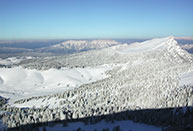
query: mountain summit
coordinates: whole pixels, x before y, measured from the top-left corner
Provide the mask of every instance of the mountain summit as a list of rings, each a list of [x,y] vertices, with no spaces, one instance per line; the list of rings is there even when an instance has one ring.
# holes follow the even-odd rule
[[[174,39],[174,37],[170,36],[171,37],[157,38],[153,39],[138,43],[138,42],[128,45],[128,46],[126,49],[125,46],[122,50],[122,51],[130,53],[128,52],[143,52],[155,50],[159,50],[171,47],[173,46],[174,47],[178,46],[178,44]]]
[[[116,50],[119,53],[123,54],[138,53],[155,52],[161,51],[166,53],[166,52],[173,56],[174,57],[180,57],[186,60],[192,60],[192,57],[188,52],[181,48],[181,47],[178,43],[174,38],[173,36],[168,36],[170,37],[158,38],[153,39],[138,43],[138,42],[128,45],[126,44],[113,47],[112,48]]]

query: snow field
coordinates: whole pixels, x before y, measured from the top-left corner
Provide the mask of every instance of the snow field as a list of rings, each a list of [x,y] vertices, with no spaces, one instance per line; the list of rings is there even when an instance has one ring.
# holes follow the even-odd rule
[[[107,76],[104,72],[111,69],[111,67],[107,66],[102,66],[100,67],[92,68],[88,67],[84,68],[78,68],[70,69],[66,68],[58,69],[51,69],[43,71],[39,71],[34,69],[25,69],[21,67],[9,68],[0,68],[0,95],[4,97],[9,98],[12,100],[16,98],[28,97],[33,96],[42,95],[46,95],[60,92],[71,89],[76,88],[83,84],[89,83],[102,79],[106,78]]]

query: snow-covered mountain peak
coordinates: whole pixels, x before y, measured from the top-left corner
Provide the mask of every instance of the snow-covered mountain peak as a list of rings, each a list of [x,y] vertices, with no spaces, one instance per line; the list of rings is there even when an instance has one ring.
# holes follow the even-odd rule
[[[169,49],[172,47],[174,48],[174,47],[176,48],[177,47],[181,48],[180,47],[176,41],[175,42],[174,37],[170,36],[171,37],[157,38],[153,39],[142,42],[138,43],[140,42],[136,42],[127,46],[127,47],[124,45],[123,49],[120,45],[117,50],[122,51],[126,53],[135,52],[135,53],[138,52],[143,52],[155,50]]]
[[[62,53],[68,52],[66,53],[73,52],[77,52],[90,50],[95,49],[100,49],[105,48],[116,45],[120,44],[120,43],[114,40],[68,40],[70,41],[66,41],[49,47],[41,49],[42,50],[44,50],[54,52],[64,52]]]
[[[66,41],[59,44],[57,44],[51,47],[67,46],[71,45],[72,46],[99,46],[103,47],[106,46],[110,46],[120,44],[120,43],[114,40],[94,40],[90,41],[84,40],[68,40],[70,41]]]
[[[191,55],[186,51],[183,49],[182,48],[174,38],[175,37],[168,37],[168,39],[166,43],[165,44],[166,48],[167,47],[168,52],[170,52],[170,54],[171,54],[175,57],[179,56],[184,59],[186,60],[193,61],[193,59]]]
[[[89,43],[93,44],[97,44],[98,46],[98,44],[105,45],[111,45],[109,46],[113,45],[117,45],[120,44],[120,43],[114,40],[94,40]]]
[[[74,44],[78,45],[85,44],[89,42],[85,40],[68,40],[70,41],[66,41],[52,46],[53,47],[62,47],[68,45],[76,45]]]
[[[151,51],[152,52],[159,51],[163,51],[163,52],[171,54],[174,57],[179,57],[183,58],[187,60],[191,60],[192,62],[192,56],[184,50],[182,49],[178,43],[174,38],[173,36],[168,36],[170,37],[158,38],[157,38],[149,40],[142,42],[138,42],[128,45],[119,45],[111,48],[114,50],[118,52],[118,53],[125,54],[132,53],[147,52]]]
[[[141,49],[151,49],[149,50],[156,49],[160,49],[167,48],[169,46],[175,46],[173,45],[177,46],[178,45],[176,41],[175,41],[173,36],[168,36],[170,37],[158,38],[157,38],[145,41],[137,44],[134,46],[141,46]]]

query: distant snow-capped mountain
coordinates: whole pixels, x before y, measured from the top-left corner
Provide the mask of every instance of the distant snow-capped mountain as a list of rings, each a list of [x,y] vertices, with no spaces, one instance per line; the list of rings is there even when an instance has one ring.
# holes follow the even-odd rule
[[[44,51],[48,52],[61,53],[71,53],[85,51],[96,49],[100,49],[105,48],[116,45],[117,45],[121,43],[114,40],[94,40],[90,41],[86,40],[68,40],[70,41],[66,41],[49,47],[39,49],[39,51],[43,52]]]
[[[193,53],[193,44],[185,44],[180,46],[182,47],[182,48],[186,50],[190,53]]]

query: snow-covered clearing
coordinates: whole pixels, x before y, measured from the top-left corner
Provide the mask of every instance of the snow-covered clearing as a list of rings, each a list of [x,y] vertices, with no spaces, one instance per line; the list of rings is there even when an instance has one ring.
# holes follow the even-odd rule
[[[193,85],[193,71],[182,75],[180,78],[179,84],[180,86],[187,85]]]
[[[89,67],[83,68],[76,68],[70,69],[66,68],[58,69],[51,69],[43,71],[39,71],[34,69],[25,69],[21,67],[7,68],[0,68],[0,96],[1,96],[12,99],[13,100],[34,96],[46,95],[54,93],[60,93],[66,90],[72,89],[80,86],[80,85],[89,83],[102,79],[106,78],[107,76],[104,72],[111,69],[108,65],[104,65],[99,67],[93,68]]]
[[[9,57],[4,59],[0,58],[0,65],[11,65],[20,63],[22,60],[28,59],[32,59],[34,57],[29,56],[27,57]]]

